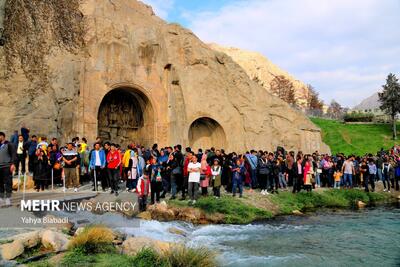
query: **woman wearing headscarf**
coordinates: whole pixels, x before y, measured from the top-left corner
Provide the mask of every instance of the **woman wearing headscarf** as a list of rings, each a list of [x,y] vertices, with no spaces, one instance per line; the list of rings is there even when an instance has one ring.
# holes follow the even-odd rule
[[[49,177],[49,165],[48,158],[45,152],[41,149],[37,149],[36,153],[36,157],[34,159],[34,167],[33,178],[35,182],[37,193],[40,190],[44,191],[44,188],[47,186]]]
[[[314,173],[313,166],[312,158],[311,156],[307,156],[305,157],[306,161],[305,162],[303,175],[304,175],[303,181],[304,183],[304,188],[308,191],[306,192],[311,192],[312,190],[313,177]]]
[[[201,160],[201,167],[200,182],[200,186],[202,191],[202,195],[205,196],[209,195],[208,194],[209,178],[210,172],[211,174],[211,169],[207,162],[207,155],[205,154],[203,154]]]

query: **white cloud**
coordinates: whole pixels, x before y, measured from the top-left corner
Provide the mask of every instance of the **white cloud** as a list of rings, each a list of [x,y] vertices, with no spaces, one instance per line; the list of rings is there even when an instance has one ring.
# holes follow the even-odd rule
[[[166,20],[170,11],[174,6],[174,0],[142,0],[142,2],[143,2],[151,6],[152,6],[153,9],[156,15]]]
[[[396,0],[337,0],[333,1],[323,0],[319,1],[311,0],[273,0],[269,1],[255,0],[237,1],[227,5],[220,10],[186,15],[189,20],[189,28],[206,42],[215,42],[223,45],[234,46],[261,52],[277,64],[305,82],[313,84],[327,103],[333,98],[345,105],[354,105],[363,99],[355,99],[353,96],[367,97],[378,89],[383,84],[388,73],[399,71],[400,67],[400,36],[398,28],[400,24],[400,1]]]

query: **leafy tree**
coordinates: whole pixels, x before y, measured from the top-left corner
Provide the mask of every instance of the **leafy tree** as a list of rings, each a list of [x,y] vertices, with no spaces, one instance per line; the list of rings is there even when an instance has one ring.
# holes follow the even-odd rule
[[[344,109],[337,101],[333,100],[332,100],[329,107],[327,112],[329,116],[335,119],[337,119],[341,118],[344,114]]]
[[[323,111],[323,101],[319,99],[319,94],[311,84],[307,85],[308,90],[307,101],[307,108],[310,112],[311,111],[317,115],[322,115]]]
[[[271,93],[277,96],[286,102],[292,105],[296,105],[297,103],[297,99],[296,101],[294,86],[292,82],[284,76],[282,75],[278,75],[280,76],[276,76],[271,82],[270,85],[271,89]]]
[[[386,84],[382,86],[383,88],[383,92],[379,94],[379,100],[381,104],[380,108],[388,115],[391,117],[393,125],[393,139],[396,140],[397,138],[396,120],[396,116],[400,111],[400,85],[398,80],[394,74],[390,73],[386,80]]]

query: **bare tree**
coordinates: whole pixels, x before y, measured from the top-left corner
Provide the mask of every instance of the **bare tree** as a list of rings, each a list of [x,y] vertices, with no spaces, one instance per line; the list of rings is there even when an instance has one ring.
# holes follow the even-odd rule
[[[271,93],[277,96],[286,102],[292,105],[296,105],[297,104],[297,100],[296,100],[294,87],[292,82],[284,76],[283,75],[279,75],[274,78],[270,83]]]
[[[317,116],[321,116],[323,112],[323,105],[324,105],[323,101],[319,99],[319,94],[312,85],[308,84],[307,86],[308,90],[307,101],[307,108],[313,115]]]
[[[335,119],[339,119],[343,117],[344,113],[344,109],[337,101],[333,100],[332,100],[329,107],[327,112],[330,117]]]

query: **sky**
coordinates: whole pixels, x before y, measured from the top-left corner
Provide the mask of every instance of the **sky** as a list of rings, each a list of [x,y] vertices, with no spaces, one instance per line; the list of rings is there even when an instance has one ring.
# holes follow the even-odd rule
[[[274,63],[307,84],[311,84],[319,93],[324,102],[329,104],[333,98],[345,107],[352,107],[379,90],[385,82],[387,75],[391,72],[400,78],[400,0],[217,0],[144,0],[144,2],[151,5],[157,15],[169,22],[176,22],[191,30],[206,43],[214,42],[226,46],[231,46],[259,52],[268,58]]]

